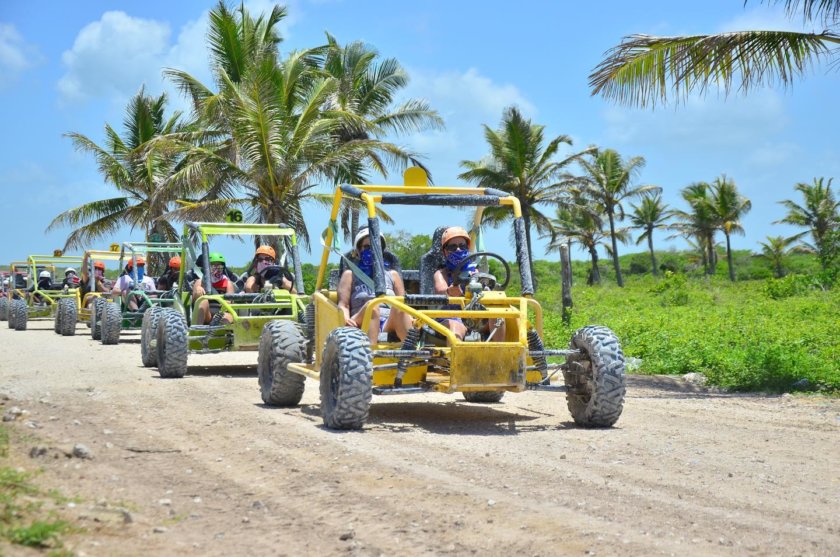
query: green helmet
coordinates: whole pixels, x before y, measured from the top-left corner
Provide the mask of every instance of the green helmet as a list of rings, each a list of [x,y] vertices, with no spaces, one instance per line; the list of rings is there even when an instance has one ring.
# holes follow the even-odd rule
[[[211,252],[209,255],[209,260],[210,264],[218,263],[225,264],[226,264],[224,257],[219,253],[217,252]]]

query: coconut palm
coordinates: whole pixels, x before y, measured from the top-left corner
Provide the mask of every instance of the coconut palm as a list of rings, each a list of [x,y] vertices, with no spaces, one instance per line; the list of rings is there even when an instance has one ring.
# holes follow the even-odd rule
[[[649,193],[642,196],[641,201],[638,205],[631,205],[633,210],[630,216],[632,228],[643,230],[643,233],[635,240],[637,245],[646,239],[647,241],[651,259],[652,271],[653,275],[658,276],[658,268],[653,243],[653,230],[658,229],[668,228],[667,222],[671,218],[672,214],[667,205],[662,202],[662,198],[660,193]]]
[[[711,186],[703,181],[692,184],[681,190],[681,195],[689,206],[689,211],[677,210],[673,211],[673,215],[678,220],[669,227],[677,233],[670,237],[681,236],[687,239],[692,239],[701,256],[705,274],[715,274],[717,261],[715,235],[717,228],[715,214],[710,197]]]
[[[835,199],[831,186],[833,178],[829,178],[826,183],[824,177],[813,179],[813,184],[799,183],[795,185],[795,190],[801,193],[804,201],[802,205],[798,204],[791,200],[786,200],[779,202],[788,209],[787,215],[776,223],[783,223],[807,228],[808,229],[789,238],[793,241],[800,240],[810,233],[813,243],[802,242],[804,246],[820,255],[821,264],[825,270],[827,260],[825,256],[830,249],[828,239],[831,233],[840,227],[840,200]]]
[[[797,250],[797,247],[790,248],[791,244],[796,241],[794,238],[785,238],[781,236],[770,237],[769,235],[766,242],[759,242],[762,248],[762,252],[759,256],[769,261],[773,268],[774,272],[776,278],[781,278],[785,275],[784,266],[784,261],[787,255]]]
[[[444,125],[438,113],[430,108],[427,102],[410,98],[394,108],[394,99],[398,92],[407,86],[409,77],[397,60],[391,58],[380,60],[377,49],[357,40],[342,47],[332,35],[327,34],[327,49],[323,70],[338,82],[335,92],[329,100],[325,109],[340,111],[346,116],[337,134],[338,143],[343,144],[358,140],[377,139],[431,129],[442,129]],[[403,151],[388,142],[362,153],[360,159],[339,169],[335,177],[335,183],[368,183],[370,171],[386,178],[389,166],[402,170],[409,161],[414,165],[423,166],[414,153]],[[358,228],[359,204],[345,206],[343,222],[346,236],[354,238]]]
[[[64,212],[54,218],[46,230],[67,226],[74,228],[65,241],[64,249],[88,247],[93,240],[111,236],[127,224],[132,231],[136,228],[142,230],[147,241],[153,237],[176,242],[180,236],[172,223],[165,215],[172,209],[181,192],[176,189],[161,187],[180,160],[179,152],[155,141],[162,136],[175,133],[185,133],[189,128],[181,120],[181,114],[177,111],[167,118],[165,112],[167,96],[163,94],[158,97],[146,96],[142,87],[126,107],[122,136],[109,123],[105,125],[105,143],[101,146],[85,135],[73,132],[67,134],[77,150],[92,154],[97,162],[98,170],[105,182],[112,185],[120,194],[115,197],[89,202]]]
[[[625,162],[618,152],[612,149],[599,149],[579,161],[585,173],[586,178],[585,193],[608,217],[611,240],[611,253],[618,286],[623,287],[624,283],[618,258],[617,240],[615,220],[624,220],[624,211],[622,202],[642,195],[648,192],[655,193],[662,191],[660,187],[649,185],[633,186],[632,183],[646,163],[643,157],[633,157]]]
[[[735,274],[730,241],[730,237],[732,233],[744,234],[744,230],[740,220],[751,208],[750,200],[740,195],[734,182],[723,175],[714,180],[711,189],[710,201],[718,228],[724,233],[726,240],[726,248],[729,277],[731,281],[735,282]]]
[[[458,178],[471,182],[482,188],[493,188],[509,193],[520,201],[525,239],[529,254],[529,263],[533,266],[531,231],[532,225],[539,234],[548,235],[552,229],[549,217],[540,210],[543,205],[557,206],[572,186],[580,184],[580,178],[571,174],[567,169],[570,164],[593,152],[592,148],[555,160],[562,145],[572,145],[572,139],[566,135],[558,135],[545,144],[544,126],[535,124],[523,117],[517,107],[510,107],[504,110],[499,130],[494,130],[484,125],[484,136],[490,148],[489,156],[477,161],[464,160],[459,164],[466,169]],[[482,214],[482,223],[497,227],[511,218],[511,213],[508,207],[487,207]]]
[[[556,218],[550,220],[551,232],[542,236],[550,239],[545,252],[559,251],[563,244],[577,242],[589,252],[592,267],[586,284],[600,284],[601,280],[598,264],[598,246],[604,246],[609,254],[611,250],[611,244],[607,240],[613,236],[604,231],[602,221],[594,208],[586,205],[586,201],[578,196],[572,202],[563,204],[556,209]],[[615,237],[623,242],[628,239],[629,235],[625,229],[615,230]]]
[[[754,88],[776,83],[788,86],[818,60],[829,60],[829,66],[837,64],[840,40],[840,0],[764,0],[769,4],[784,4],[789,17],[801,12],[805,21],[824,25],[821,33],[808,33],[785,31],[745,31],[706,35],[659,37],[638,34],[624,37],[620,44],[606,52],[605,57],[589,76],[593,95],[599,94],[608,99],[632,106],[655,106],[656,102],[666,103],[670,95],[683,100],[695,93],[705,93],[711,86],[718,85],[727,96],[733,89],[745,93]]]

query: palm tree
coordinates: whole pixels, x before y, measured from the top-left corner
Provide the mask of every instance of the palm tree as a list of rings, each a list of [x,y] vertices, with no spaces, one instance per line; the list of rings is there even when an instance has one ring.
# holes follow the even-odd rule
[[[791,242],[798,240],[810,233],[814,244],[803,242],[804,246],[820,255],[821,264],[825,270],[827,263],[826,255],[830,248],[828,239],[831,233],[840,227],[840,200],[835,199],[831,187],[832,177],[825,182],[824,177],[813,179],[813,184],[797,183],[794,189],[802,194],[804,202],[801,206],[790,199],[779,202],[789,210],[785,217],[773,224],[783,223],[808,228],[808,229],[790,238]]]
[[[611,240],[611,253],[618,286],[624,287],[618,256],[615,220],[624,220],[624,211],[622,201],[643,195],[648,192],[658,192],[662,189],[653,185],[633,186],[631,184],[646,163],[643,157],[633,157],[625,162],[617,151],[610,149],[594,150],[589,159],[584,158],[579,161],[587,176],[586,194],[608,216]]]
[[[545,252],[559,250],[561,245],[575,241],[581,244],[590,254],[591,268],[587,284],[600,284],[601,280],[598,264],[598,247],[602,245],[610,252],[610,244],[607,240],[608,235],[603,229],[603,224],[596,209],[586,205],[586,200],[577,195],[572,202],[560,205],[556,210],[556,219],[550,219],[551,231],[541,236],[551,238]],[[615,237],[622,241],[628,239],[629,235],[625,229],[615,231]]]
[[[740,195],[734,181],[723,175],[713,181],[710,201],[713,210],[716,223],[725,236],[729,277],[731,281],[736,281],[730,242],[730,234],[735,233],[743,234],[744,230],[740,222],[741,217],[751,210],[751,201]]]
[[[704,93],[713,85],[719,85],[727,95],[734,89],[745,93],[754,87],[777,83],[787,86],[803,74],[816,60],[829,59],[829,68],[838,61],[840,37],[836,32],[840,23],[840,0],[803,0],[801,12],[806,22],[820,22],[825,28],[821,33],[803,33],[787,31],[747,31],[705,35],[662,37],[643,35],[626,36],[619,45],[606,52],[605,57],[589,76],[593,95],[600,94],[611,100],[634,106],[655,106],[656,102],[666,103],[670,93],[682,100],[694,93]],[[800,0],[764,0],[769,4],[784,4],[790,17],[800,10]]]
[[[72,132],[67,134],[77,150],[90,153],[94,156],[103,179],[117,189],[119,196],[90,202],[66,211],[55,217],[49,225],[46,231],[65,226],[76,228],[66,239],[64,249],[88,247],[93,240],[110,236],[127,224],[131,230],[142,229],[147,242],[154,235],[166,241],[177,241],[180,235],[166,215],[173,207],[181,192],[175,189],[161,187],[180,160],[178,152],[163,144],[157,144],[156,140],[169,134],[184,133],[190,128],[181,121],[181,114],[177,112],[165,118],[166,94],[156,97],[146,96],[142,87],[126,107],[122,137],[109,123],[105,125],[105,143],[102,147],[83,134]]]
[[[792,238],[785,238],[781,236],[772,237],[768,236],[766,242],[759,242],[762,247],[762,252],[759,256],[769,261],[774,269],[775,278],[781,278],[785,275],[784,268],[784,260],[786,256],[797,249],[788,247],[796,240]]]
[[[594,150],[590,148],[558,160],[554,160],[562,144],[571,145],[572,141],[568,135],[558,135],[545,144],[544,126],[535,124],[523,117],[517,107],[510,107],[504,110],[499,130],[494,130],[485,125],[484,134],[490,148],[489,156],[477,161],[464,160],[459,164],[467,170],[459,175],[459,179],[475,183],[478,187],[498,189],[516,197],[520,201],[526,243],[529,254],[529,262],[533,267],[533,254],[531,236],[532,224],[539,234],[551,234],[550,218],[539,209],[543,205],[557,205],[572,185],[579,184],[580,179],[567,171],[568,166]],[[511,213],[508,207],[487,207],[482,214],[482,223],[497,227],[511,218]]]
[[[658,276],[658,267],[653,245],[653,231],[656,229],[668,228],[667,221],[671,218],[672,214],[667,205],[662,202],[661,193],[653,194],[649,193],[642,196],[641,201],[639,205],[631,205],[633,211],[630,217],[632,228],[640,229],[644,231],[636,240],[637,245],[646,239],[651,256],[652,272],[654,276]]]
[[[326,109],[341,111],[345,116],[344,122],[337,132],[337,143],[344,144],[357,140],[377,139],[431,129],[444,128],[443,120],[425,101],[409,99],[396,107],[392,107],[396,94],[408,85],[409,77],[397,60],[391,58],[380,60],[377,50],[357,40],[342,47],[332,35],[327,34],[327,52],[323,67],[326,74],[337,80],[337,88],[328,101]],[[408,161],[417,166],[424,167],[415,154],[404,151],[389,143],[383,143],[362,153],[359,160],[339,169],[334,182],[359,184],[368,182],[368,171],[373,171],[386,178],[389,166],[404,169]],[[359,204],[347,205],[343,220],[346,236],[354,238],[358,228]],[[383,154],[390,160],[383,159]]]
[[[694,239],[694,243],[701,255],[705,274],[715,274],[717,261],[715,234],[717,228],[714,211],[710,198],[711,186],[703,181],[692,184],[681,190],[681,196],[689,204],[690,211],[676,210],[672,213],[678,220],[669,227],[677,232],[674,236],[681,236],[689,240]]]

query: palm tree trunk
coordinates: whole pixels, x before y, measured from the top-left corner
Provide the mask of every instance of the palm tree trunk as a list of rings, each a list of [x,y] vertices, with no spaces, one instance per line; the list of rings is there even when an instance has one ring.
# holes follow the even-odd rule
[[[523,200],[521,203],[521,207],[523,216],[523,220],[526,236],[526,242],[528,253],[529,265],[532,277],[532,283],[535,293],[538,287],[533,267],[533,259],[531,241],[530,214],[530,206],[527,201]]]
[[[730,281],[735,282],[735,274],[733,264],[733,260],[731,251],[730,240],[730,235],[725,232],[726,241],[727,257],[728,268]]]
[[[591,256],[591,266],[590,278],[588,282],[589,285],[600,284],[601,280],[599,271],[598,266],[598,261],[597,250],[595,246],[590,246],[589,249]]]
[[[613,211],[608,211],[610,227],[610,231],[612,247],[612,256],[617,283],[619,287],[623,287],[624,285],[619,262],[617,250],[617,242],[615,232],[614,218]]]
[[[648,230],[648,244],[651,257],[652,269],[652,273],[654,276],[658,276],[658,270],[657,263],[653,246],[652,235],[653,230],[652,228]]]
[[[708,274],[712,275],[716,274],[717,254],[714,245],[714,239],[713,235],[707,235],[706,245],[708,252],[709,269]]]

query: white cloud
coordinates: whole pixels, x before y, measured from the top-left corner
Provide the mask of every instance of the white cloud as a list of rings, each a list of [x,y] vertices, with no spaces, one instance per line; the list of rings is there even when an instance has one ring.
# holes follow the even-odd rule
[[[38,61],[40,57],[32,46],[26,44],[21,35],[13,25],[0,23],[0,89],[13,82],[24,71]]]
[[[752,149],[752,145],[763,143],[767,137],[783,132],[789,121],[782,98],[770,91],[763,93],[754,93],[748,98],[731,97],[726,100],[691,98],[686,103],[673,110],[643,111],[610,107],[603,112],[606,125],[605,138],[607,142],[619,145],[641,143],[649,145],[665,146],[678,144],[686,148],[695,147],[714,150],[730,150],[734,148]]]
[[[57,82],[63,101],[78,101],[100,96],[127,95],[136,92],[143,83],[154,87],[160,83],[161,62],[169,48],[168,44],[171,31],[167,23],[131,17],[119,10],[104,13],[101,19],[84,27],[76,38],[72,49],[63,53],[62,58],[68,72]]]

